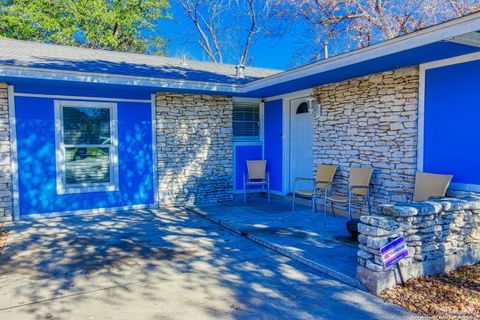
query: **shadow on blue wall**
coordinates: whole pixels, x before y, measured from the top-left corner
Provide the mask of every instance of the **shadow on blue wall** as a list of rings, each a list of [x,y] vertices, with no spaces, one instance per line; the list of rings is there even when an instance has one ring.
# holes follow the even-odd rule
[[[26,214],[127,206],[142,204],[150,204],[154,202],[153,177],[151,114],[151,105],[144,103],[118,102],[118,118],[119,192],[104,192],[58,195],[56,191],[55,135],[54,124],[54,108],[53,99],[45,98],[15,97],[17,138],[20,205],[20,214]]]
[[[243,190],[244,188],[243,176],[247,174],[247,170],[246,161],[249,160],[262,160],[262,145],[253,145],[251,146],[236,146],[235,149],[235,190]],[[249,189],[257,189],[261,187],[255,186],[250,186]],[[268,163],[267,165],[267,172],[268,170]]]

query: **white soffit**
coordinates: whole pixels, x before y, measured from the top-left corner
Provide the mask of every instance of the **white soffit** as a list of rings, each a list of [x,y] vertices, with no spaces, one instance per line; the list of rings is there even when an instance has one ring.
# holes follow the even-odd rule
[[[476,31],[478,32],[473,32],[454,37],[447,40],[447,41],[470,46],[479,47],[480,49],[480,32]]]

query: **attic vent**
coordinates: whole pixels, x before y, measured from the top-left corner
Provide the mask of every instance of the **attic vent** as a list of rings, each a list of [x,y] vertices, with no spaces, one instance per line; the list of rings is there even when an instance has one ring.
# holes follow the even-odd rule
[[[242,64],[240,65],[235,66],[236,72],[236,77],[239,78],[244,78],[244,75],[245,65]]]

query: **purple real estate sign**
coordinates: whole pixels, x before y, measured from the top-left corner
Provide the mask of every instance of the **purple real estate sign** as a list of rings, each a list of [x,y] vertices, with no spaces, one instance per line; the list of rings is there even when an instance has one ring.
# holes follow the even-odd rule
[[[405,240],[403,235],[387,244],[379,250],[381,254],[384,266],[388,269],[388,268],[402,260],[404,258],[408,256],[408,251]]]

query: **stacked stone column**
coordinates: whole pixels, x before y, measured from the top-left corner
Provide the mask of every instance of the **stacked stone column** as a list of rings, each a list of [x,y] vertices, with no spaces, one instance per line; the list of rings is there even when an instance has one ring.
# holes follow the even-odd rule
[[[403,203],[395,205],[382,205],[379,213],[371,216],[361,216],[359,227],[359,241],[357,277],[370,290],[377,293],[400,282],[400,275],[405,280],[427,274],[436,274],[455,269],[464,265],[480,262],[480,195],[470,195],[457,198],[437,198],[423,203]],[[380,254],[380,249],[391,240],[404,235],[410,256],[399,263],[401,274],[394,268],[388,270],[384,268]]]
[[[156,98],[156,131],[158,170],[158,184],[160,205],[169,206],[192,204],[202,202],[214,202],[231,199],[233,194],[233,139],[232,120],[233,104],[232,97],[194,94],[170,93],[157,93]]]
[[[0,221],[7,221],[12,220],[13,212],[12,181],[11,155],[10,132],[9,114],[8,93],[8,88],[6,83],[0,83]]]

